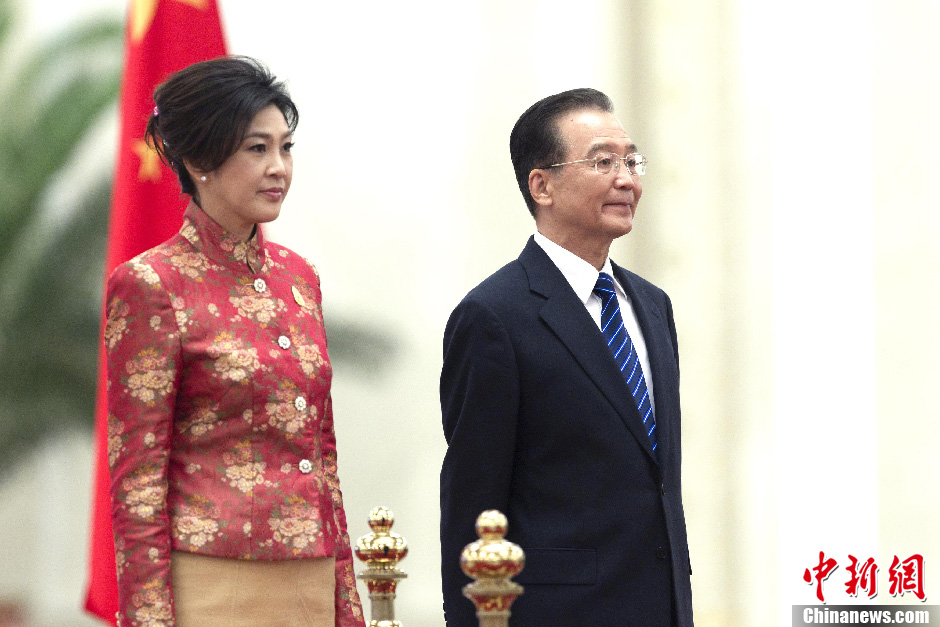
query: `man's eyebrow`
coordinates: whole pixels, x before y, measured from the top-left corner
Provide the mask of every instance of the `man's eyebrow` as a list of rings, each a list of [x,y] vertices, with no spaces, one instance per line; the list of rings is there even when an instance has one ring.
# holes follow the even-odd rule
[[[596,142],[590,146],[588,154],[594,153],[600,151],[617,152],[619,147],[610,142]],[[637,146],[632,143],[627,146],[627,151],[624,156],[637,152]]]

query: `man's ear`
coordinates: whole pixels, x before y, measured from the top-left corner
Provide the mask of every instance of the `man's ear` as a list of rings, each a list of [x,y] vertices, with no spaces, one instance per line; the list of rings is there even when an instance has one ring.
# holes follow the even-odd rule
[[[550,174],[546,169],[531,169],[528,180],[528,186],[530,193],[536,204],[542,207],[549,206],[553,203],[554,183]]]

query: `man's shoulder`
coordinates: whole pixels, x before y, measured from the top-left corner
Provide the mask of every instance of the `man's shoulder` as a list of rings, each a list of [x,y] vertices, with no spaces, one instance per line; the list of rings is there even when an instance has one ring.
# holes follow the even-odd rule
[[[467,293],[463,300],[473,300],[492,303],[510,299],[519,293],[522,289],[526,289],[527,283],[525,270],[519,260],[515,259],[506,264],[478,284]]]
[[[519,257],[507,263],[489,276],[468,292],[462,302],[475,301],[486,304],[511,303],[518,301],[520,295],[529,293],[533,273],[537,275],[543,272],[546,266],[551,264],[550,260],[532,238],[530,237]]]

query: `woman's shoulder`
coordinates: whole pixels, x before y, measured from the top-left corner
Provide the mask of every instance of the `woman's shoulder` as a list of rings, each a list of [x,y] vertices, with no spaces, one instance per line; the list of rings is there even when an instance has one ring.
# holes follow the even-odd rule
[[[318,283],[319,281],[319,273],[314,263],[308,258],[282,245],[271,242],[266,242],[268,253],[276,265],[283,266],[287,271],[311,273]]]
[[[160,268],[170,258],[179,252],[179,249],[186,241],[178,235],[162,243],[137,255],[130,259],[116,266],[111,273],[108,282],[109,286],[113,284],[138,284],[142,283],[153,286],[160,283]]]

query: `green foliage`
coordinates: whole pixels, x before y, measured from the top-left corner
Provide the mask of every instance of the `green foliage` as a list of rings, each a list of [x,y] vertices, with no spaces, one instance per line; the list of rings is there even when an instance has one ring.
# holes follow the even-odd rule
[[[101,19],[71,27],[51,39],[34,45],[15,68],[4,67],[5,79],[0,86],[0,247],[0,468],[11,463],[21,449],[26,451],[53,432],[78,425],[87,428],[93,422],[102,280],[110,187],[109,171],[82,172],[84,191],[74,191],[67,206],[55,206],[47,198],[65,168],[74,167],[75,156],[93,123],[115,102],[119,86],[123,28],[117,19]],[[0,52],[9,48],[15,35],[15,19],[9,2],[0,3]]]

